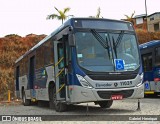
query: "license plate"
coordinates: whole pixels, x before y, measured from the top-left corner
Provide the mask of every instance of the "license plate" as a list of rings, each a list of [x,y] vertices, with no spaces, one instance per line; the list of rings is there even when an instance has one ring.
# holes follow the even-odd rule
[[[123,98],[123,96],[121,95],[112,95],[111,98],[113,100],[122,100]]]

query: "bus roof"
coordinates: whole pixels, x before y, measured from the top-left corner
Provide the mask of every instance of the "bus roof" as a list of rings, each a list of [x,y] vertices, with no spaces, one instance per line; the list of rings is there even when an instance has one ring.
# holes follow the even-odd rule
[[[71,25],[71,21],[69,20],[63,24],[53,32],[49,35],[47,36],[34,46],[28,51],[23,55],[16,60],[15,63],[19,62],[23,57],[27,55],[33,51],[45,42],[53,36],[55,35],[63,29],[63,28]]]
[[[153,47],[159,44],[160,44],[160,40],[153,40],[148,42],[147,42],[139,45],[139,48],[142,49]]]
[[[34,46],[28,51],[23,55],[18,58],[15,62],[16,63],[20,61],[22,59],[27,55],[33,51],[49,39],[53,36],[55,35],[65,28],[69,26],[75,27],[76,28],[80,28],[78,24],[78,26],[75,24],[76,20],[80,20],[84,21],[82,20],[86,21],[84,20],[91,21],[103,21],[114,22],[118,22],[122,24],[124,24],[126,25],[122,25],[118,27],[117,26],[119,25],[115,25],[114,29],[117,28],[119,28],[120,31],[120,29],[123,30],[128,30],[128,28],[126,24],[126,22],[127,24],[131,24],[130,22],[121,20],[106,19],[102,18],[71,18],[68,20],[53,32],[49,35],[47,36],[39,42],[39,43]],[[95,24],[91,24],[87,23],[83,26],[87,26],[85,27],[80,27],[83,28],[89,28],[87,27],[88,25],[86,24],[89,24],[89,26],[94,26],[91,28],[94,28]],[[112,26],[113,28],[113,26],[109,24],[110,29]],[[104,28],[104,25],[101,25],[101,27],[103,26]],[[130,30],[135,30],[131,28]]]

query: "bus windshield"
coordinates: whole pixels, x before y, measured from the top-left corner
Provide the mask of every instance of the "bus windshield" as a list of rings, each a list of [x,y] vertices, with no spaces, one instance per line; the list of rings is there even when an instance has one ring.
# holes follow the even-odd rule
[[[133,71],[137,69],[140,65],[139,64],[139,56],[136,38],[135,34],[129,33],[122,31],[114,32],[113,30],[112,32],[102,31],[91,30],[89,31],[84,31],[76,32],[75,35],[76,41],[77,57],[78,63],[81,67],[90,71],[97,72],[106,72],[125,71]],[[116,60],[121,61],[123,68],[119,69],[116,68]]]

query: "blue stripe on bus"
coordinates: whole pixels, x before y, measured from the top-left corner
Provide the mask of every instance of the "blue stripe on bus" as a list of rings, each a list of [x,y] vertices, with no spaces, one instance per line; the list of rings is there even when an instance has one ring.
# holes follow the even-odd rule
[[[143,72],[143,68],[141,63],[140,67],[139,72],[138,74],[142,74]]]
[[[153,81],[154,80],[153,71],[149,71],[151,72],[144,72],[144,81]]]
[[[72,63],[72,72],[68,75],[69,81],[69,85],[76,85],[81,86],[81,85],[78,80],[76,74],[78,74],[82,76],[83,77],[87,75],[80,69],[80,68],[77,64],[77,63],[76,48],[72,48],[72,61],[71,59]]]
[[[76,48],[73,48],[72,51],[73,55],[72,53],[72,62],[73,62],[72,66],[74,69],[74,73],[77,74],[81,75],[83,77],[87,75],[80,69],[80,68],[77,64],[77,57],[76,52]]]
[[[154,78],[160,78],[160,67],[155,67],[153,71],[154,71]]]
[[[154,81],[154,78],[160,78],[160,67],[155,67],[151,70],[153,71],[145,72],[144,73],[144,81]]]

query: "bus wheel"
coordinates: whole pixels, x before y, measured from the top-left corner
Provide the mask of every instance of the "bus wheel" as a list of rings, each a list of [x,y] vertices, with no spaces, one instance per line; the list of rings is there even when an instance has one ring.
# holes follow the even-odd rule
[[[97,102],[101,108],[110,108],[113,103],[113,100],[108,100],[110,101],[101,101]]]
[[[25,106],[29,106],[31,103],[32,102],[28,99],[26,99],[26,95],[24,89],[22,92],[22,97],[23,105]]]
[[[56,100],[56,87],[54,86],[53,90],[50,90],[49,94],[50,92],[50,97],[53,97],[51,98],[50,99],[50,108],[54,108],[57,112],[62,112],[66,111],[67,107],[68,106],[64,103],[60,102]]]

